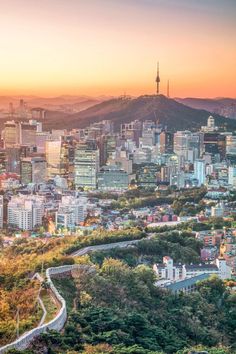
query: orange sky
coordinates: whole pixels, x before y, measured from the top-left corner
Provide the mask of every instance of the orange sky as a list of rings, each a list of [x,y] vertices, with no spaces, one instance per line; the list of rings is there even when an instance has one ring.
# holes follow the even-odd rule
[[[32,94],[50,96],[63,94],[114,95],[126,94],[136,95],[155,92],[155,80],[156,60],[160,60],[161,92],[166,94],[166,79],[170,78],[170,91],[172,96],[217,97],[221,96],[236,97],[236,0],[82,0],[0,0],[0,46],[1,50],[0,73],[0,95],[17,94]]]

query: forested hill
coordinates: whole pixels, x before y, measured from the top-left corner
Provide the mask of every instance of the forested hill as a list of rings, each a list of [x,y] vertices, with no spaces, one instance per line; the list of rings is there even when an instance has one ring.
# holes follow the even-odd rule
[[[142,121],[148,119],[156,121],[157,119],[161,123],[167,125],[171,130],[184,129],[188,129],[199,128],[203,125],[205,125],[208,117],[211,113],[207,111],[203,110],[194,109],[162,95],[147,95],[136,98],[132,98],[122,97],[109,100],[93,106],[85,110],[75,114],[65,116],[64,118],[57,119],[57,115],[50,116],[50,112],[45,122],[48,129],[56,126],[59,128],[65,128],[69,129],[74,128],[83,128],[92,123],[104,120],[109,120],[114,122],[115,129],[119,130],[121,123],[126,123],[136,119]],[[224,117],[216,114],[215,113],[216,125],[226,125],[228,129],[232,128],[236,129],[236,121]]]

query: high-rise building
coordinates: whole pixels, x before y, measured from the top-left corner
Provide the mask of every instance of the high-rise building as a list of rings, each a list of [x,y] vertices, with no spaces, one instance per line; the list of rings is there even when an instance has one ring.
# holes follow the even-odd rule
[[[40,132],[41,127],[40,123],[34,120],[30,120],[29,122],[17,122],[13,120],[11,121],[7,121],[4,125],[3,137],[4,145],[5,148],[13,147],[18,144],[27,146],[32,147],[36,146],[36,136],[37,132]]]
[[[20,167],[21,173],[20,171],[21,178],[21,182],[23,185],[27,185],[29,183],[41,183],[45,182],[46,177],[47,167],[46,161],[44,158],[38,157],[27,157],[29,158],[24,158],[22,159],[20,164],[21,168]]]
[[[46,141],[49,140],[49,133],[47,132],[36,132],[36,145],[37,153],[41,153],[45,154],[46,150]]]
[[[173,134],[170,132],[164,131],[160,133],[160,138],[159,142],[160,146],[160,153],[165,154],[173,153]]]
[[[233,186],[236,187],[236,166],[229,166],[228,173],[228,183]]]
[[[120,169],[115,166],[105,166],[101,168],[100,173],[99,171],[97,175],[98,189],[101,190],[105,191],[116,190],[120,190],[118,191],[126,190],[128,189],[129,181],[128,175],[126,171]]]
[[[32,118],[37,120],[41,120],[45,119],[46,111],[42,108],[32,108],[31,110]]]
[[[206,153],[210,153],[213,155],[219,155],[221,159],[225,158],[226,152],[226,136],[217,132],[210,133],[210,132],[204,134],[204,143],[205,151]]]
[[[74,163],[75,175],[74,180],[75,188],[96,189],[97,183],[97,175],[99,168],[99,150],[95,141],[86,141],[88,142],[78,143],[75,148],[75,158]]]
[[[32,121],[28,122],[21,122],[20,125],[20,144],[28,146],[36,146],[36,138],[37,128],[37,124],[33,124],[35,123]]]
[[[114,135],[103,135],[97,141],[100,153],[100,166],[104,166],[107,162],[108,160],[114,156],[116,149],[116,136]]]
[[[202,126],[201,129],[202,131],[207,132],[213,132],[218,130],[219,129],[216,125],[215,127],[215,120],[213,116],[209,116],[207,120],[207,124],[206,126]]]
[[[123,170],[127,172],[127,174],[132,174],[133,161],[131,160],[130,155],[126,150],[125,148],[117,148],[115,152],[112,157],[111,156],[107,162],[108,165],[116,165],[118,168]]]
[[[199,158],[200,154],[203,150],[202,135],[198,133],[193,133],[190,131],[177,131],[174,135],[174,151],[182,160],[182,164],[186,163],[184,162],[189,162],[193,163],[195,159]]]
[[[20,126],[19,122],[15,122],[13,119],[13,121],[9,121],[5,122],[4,127],[3,137],[4,145],[5,148],[12,147],[17,144],[20,143]]]
[[[207,127],[210,129],[214,129],[215,127],[215,120],[213,116],[209,116],[207,122]]]
[[[138,147],[139,139],[141,137],[142,129],[142,124],[140,121],[136,120],[135,121],[128,123],[121,124],[121,137],[124,139],[133,139]]]
[[[145,166],[140,166],[140,167],[137,172],[137,180],[138,186],[145,188],[156,188],[157,186],[157,178],[159,170],[158,166],[154,164],[150,164]]]
[[[156,129],[156,125],[153,121],[149,120],[147,120],[143,122],[142,133],[142,137],[139,138],[139,145],[140,147],[144,147],[153,146],[156,142],[155,137]]]
[[[176,131],[178,132],[174,133],[174,152],[179,156],[183,156],[185,160],[187,160],[188,154],[188,142],[190,137],[192,133],[189,131]]]
[[[1,149],[0,147],[0,174],[6,173],[6,168],[7,162],[6,151],[5,149]]]
[[[29,156],[30,150],[30,148],[25,146],[15,145],[14,147],[10,147],[6,148],[7,164],[7,172],[11,173],[15,173],[19,175],[20,175],[20,163],[21,159],[26,157]]]
[[[53,178],[58,175],[65,178],[68,178],[69,172],[69,150],[68,143],[64,141],[62,140],[64,139],[57,139],[59,140],[47,141],[46,142],[46,150],[47,172],[47,176],[49,179]]]
[[[226,154],[232,155],[236,155],[236,135],[227,135],[226,138]]]
[[[172,168],[171,166],[170,179],[170,185],[177,186],[177,188],[184,188],[185,186],[185,175],[184,171],[173,166]]]
[[[170,182],[170,178],[171,174],[172,166],[162,166],[161,169],[161,182],[165,182],[168,183]]]
[[[146,148],[147,147],[143,148],[138,148],[134,151],[133,156],[133,162],[136,164],[142,164],[151,163],[152,161],[152,149],[150,148]]]
[[[70,196],[62,196],[62,200],[59,204],[58,210],[56,214],[56,224],[57,228],[73,228],[78,225],[82,222],[84,222],[85,219],[87,215],[87,198],[85,197],[80,197],[78,198]]]
[[[26,196],[20,195],[22,196],[13,196],[8,204],[8,226],[22,230],[33,230],[34,228],[42,225],[42,219],[44,215],[44,198],[37,196]]]
[[[205,184],[206,178],[205,164],[205,160],[201,159],[196,159],[194,163],[194,175],[195,177],[198,181],[198,185],[200,186]]]

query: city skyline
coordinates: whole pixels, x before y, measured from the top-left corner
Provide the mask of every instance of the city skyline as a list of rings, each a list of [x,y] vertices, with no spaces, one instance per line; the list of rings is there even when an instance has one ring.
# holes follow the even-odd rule
[[[0,95],[37,95],[49,97],[65,94],[74,95],[120,95],[124,93],[136,96],[144,94],[155,94],[156,88],[155,77],[157,59],[160,63],[160,93],[167,94],[167,81],[170,80],[170,97],[235,97],[236,87],[236,69],[235,65],[236,51],[234,40],[236,33],[235,16],[236,4],[233,0],[219,1],[194,1],[130,0],[126,1],[88,0],[84,1],[46,0],[34,3],[28,0],[12,0],[7,2],[1,0],[0,30],[7,35],[1,37],[0,44],[2,49]]]

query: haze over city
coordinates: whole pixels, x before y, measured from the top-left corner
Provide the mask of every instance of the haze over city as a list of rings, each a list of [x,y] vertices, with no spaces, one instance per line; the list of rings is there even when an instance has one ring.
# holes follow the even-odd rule
[[[33,1],[27,0],[14,0],[6,1],[0,0],[1,9],[0,16],[0,30],[2,34],[0,41],[1,52],[0,83],[0,95],[34,95],[51,96],[65,94],[76,95],[81,94],[94,96],[99,95],[120,95],[125,92],[130,95],[153,94],[155,90],[156,60],[160,61],[160,92],[166,94],[166,80],[170,79],[170,93],[172,97],[235,97],[236,87],[236,48],[235,44],[236,32],[235,18],[236,4],[234,0],[197,1],[189,0],[108,0],[88,0],[84,1],[70,0]]]

